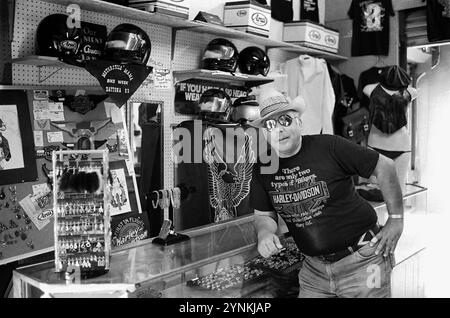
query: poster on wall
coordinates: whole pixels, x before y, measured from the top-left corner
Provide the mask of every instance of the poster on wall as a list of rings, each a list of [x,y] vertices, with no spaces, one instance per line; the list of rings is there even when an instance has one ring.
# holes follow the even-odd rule
[[[24,168],[24,160],[22,150],[22,142],[20,132],[18,114],[17,105],[2,105],[0,108],[0,170],[8,170]]]
[[[126,213],[131,212],[130,199],[129,200],[128,188],[125,175],[124,169],[116,169],[114,170],[110,170],[112,182],[111,187],[111,207],[110,212],[112,217],[113,216]]]
[[[30,119],[27,99],[25,91],[18,91],[6,90],[0,92],[0,185],[32,181],[36,181],[37,177],[37,171],[35,163],[35,157],[33,149],[34,145],[33,143],[34,139]]]

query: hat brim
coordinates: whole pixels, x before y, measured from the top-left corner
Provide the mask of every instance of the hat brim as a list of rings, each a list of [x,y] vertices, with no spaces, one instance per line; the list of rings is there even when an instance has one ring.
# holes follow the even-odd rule
[[[282,106],[276,110],[258,119],[248,123],[249,125],[257,128],[261,128],[264,127],[264,124],[266,120],[272,117],[285,112],[290,111],[294,111],[298,112],[300,116],[302,115],[305,110],[305,107],[303,103],[299,103],[293,102],[289,104],[287,104]]]

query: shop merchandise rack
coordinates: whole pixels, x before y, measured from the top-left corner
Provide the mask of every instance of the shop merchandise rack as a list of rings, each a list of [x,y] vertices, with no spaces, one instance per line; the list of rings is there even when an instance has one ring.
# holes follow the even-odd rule
[[[54,210],[55,266],[56,272],[69,272],[78,271],[84,277],[90,277],[97,274],[103,274],[109,270],[110,264],[111,244],[109,202],[109,180],[108,175],[109,171],[108,150],[79,151],[59,151],[53,152],[54,189]],[[68,180],[78,173],[79,176],[75,186],[66,186]]]

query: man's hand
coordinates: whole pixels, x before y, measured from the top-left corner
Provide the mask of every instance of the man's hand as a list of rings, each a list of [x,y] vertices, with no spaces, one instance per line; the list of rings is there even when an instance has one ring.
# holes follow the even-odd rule
[[[379,233],[370,241],[370,246],[373,246],[378,243],[375,253],[377,255],[383,252],[383,256],[386,257],[390,254],[393,254],[403,230],[403,219],[391,219],[389,218],[385,225]]]
[[[272,233],[266,233],[258,237],[258,251],[263,258],[268,258],[275,254],[277,254],[283,247],[277,235],[276,235]]]

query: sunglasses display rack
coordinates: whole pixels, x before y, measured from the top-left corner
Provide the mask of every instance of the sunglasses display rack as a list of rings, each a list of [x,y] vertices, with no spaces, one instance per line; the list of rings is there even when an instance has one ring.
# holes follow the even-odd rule
[[[54,177],[55,181],[53,190],[54,204],[55,267],[57,272],[71,272],[78,271],[85,278],[91,277],[103,274],[109,270],[111,249],[111,239],[109,201],[109,171],[108,150],[76,151],[56,151],[52,153]]]

